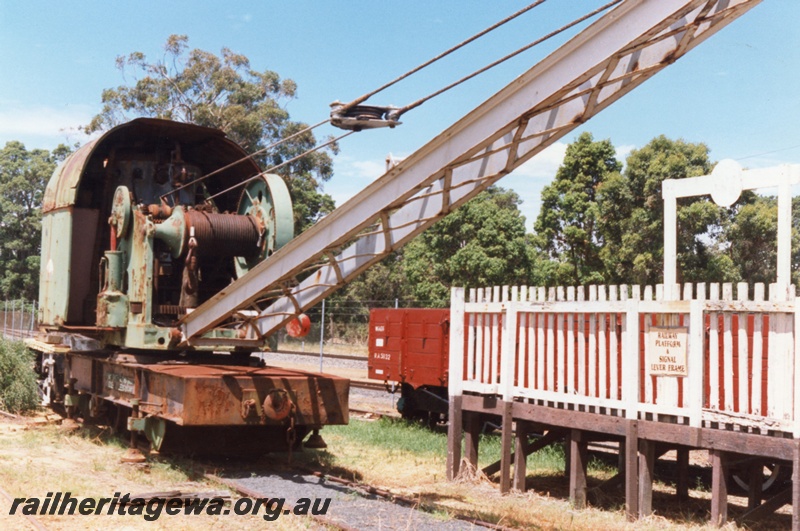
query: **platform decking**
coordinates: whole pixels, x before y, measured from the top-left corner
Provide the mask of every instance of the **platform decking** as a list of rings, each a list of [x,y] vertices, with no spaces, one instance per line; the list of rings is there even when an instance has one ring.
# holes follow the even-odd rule
[[[457,288],[452,292],[449,380],[451,419],[448,473],[454,478],[461,463],[461,433],[466,432],[466,460],[476,465],[476,414],[487,413],[499,414],[503,421],[503,458],[501,462],[501,490],[509,490],[512,436],[515,432],[518,452],[529,444],[525,432],[535,427],[538,431],[566,430],[569,449],[571,498],[579,506],[585,501],[585,450],[588,439],[620,440],[622,469],[639,472],[625,474],[626,502],[630,517],[650,514],[654,445],[677,447],[683,457],[691,449],[708,449],[715,464],[712,485],[712,521],[726,521],[725,467],[731,453],[754,455],[766,461],[793,461],[797,469],[800,431],[800,371],[795,371],[794,359],[800,337],[794,333],[799,316],[793,288],[780,290],[778,285],[701,284],[678,286],[498,287],[466,290]],[[524,459],[515,470],[515,488],[524,489]],[[751,487],[751,510],[761,505],[760,487]],[[797,528],[799,492],[795,488],[793,508]]]

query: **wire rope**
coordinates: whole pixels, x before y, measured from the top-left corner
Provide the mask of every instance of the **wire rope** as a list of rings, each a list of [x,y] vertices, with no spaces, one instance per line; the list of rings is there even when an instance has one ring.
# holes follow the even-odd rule
[[[483,73],[524,52],[552,38],[582,22],[606,10],[623,1],[624,0],[614,0],[563,26],[503,57],[432,93],[412,103],[400,108],[393,112],[393,118],[397,118],[406,112],[419,106],[431,99]]]
[[[604,5],[491,63],[430,94],[394,111],[392,115],[394,119],[407,112],[473,78],[554,37],[582,22],[618,4],[624,0],[612,0]],[[339,108],[338,112],[343,112],[365,101],[372,96],[405,79],[437,61],[544,3],[547,0],[537,0],[431,59],[410,70],[378,88],[361,96]],[[246,160],[250,159],[331,121],[329,118],[299,131],[266,147],[180,186],[160,196],[162,202],[167,197],[174,194],[187,187],[207,179]],[[355,131],[349,132],[307,151],[241,182],[206,198],[206,202],[246,184],[266,173],[275,170],[347,137]]]
[[[345,112],[351,108],[365,101],[374,95],[388,88],[463,47],[472,42],[545,2],[547,0],[537,0],[513,14],[487,28],[425,62],[410,70],[378,88],[361,96],[346,104],[340,110],[340,112]]]
[[[280,168],[321,149],[341,140],[356,132],[354,131],[350,131],[342,135],[341,135],[291,158],[279,164],[272,166],[261,172],[230,187],[206,198],[205,201],[209,202],[214,198],[224,194],[242,186],[260,177],[265,174]]]
[[[228,164],[196,179],[180,186],[160,196],[159,200],[164,201],[165,198],[178,192],[192,185],[205,180],[210,177],[220,173],[228,169],[267,151],[312,130],[330,122],[330,118],[311,126],[309,126],[285,138],[275,142],[255,152]],[[213,197],[221,194],[217,194]],[[306,154],[310,152],[309,150]]]

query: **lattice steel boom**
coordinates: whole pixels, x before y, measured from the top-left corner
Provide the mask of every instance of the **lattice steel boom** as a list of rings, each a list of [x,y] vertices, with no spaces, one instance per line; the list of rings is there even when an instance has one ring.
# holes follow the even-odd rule
[[[271,334],[295,315],[312,306],[452,211],[559,139],[762,1],[756,0],[626,0],[590,26],[330,214],[184,318],[181,325],[187,342],[194,345],[202,341],[198,336],[235,315],[260,338]]]

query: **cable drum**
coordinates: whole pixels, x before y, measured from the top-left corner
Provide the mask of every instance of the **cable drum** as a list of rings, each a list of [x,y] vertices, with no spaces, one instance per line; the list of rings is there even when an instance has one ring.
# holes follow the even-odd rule
[[[185,216],[190,235],[194,228],[194,237],[197,244],[195,251],[199,256],[212,256],[233,257],[237,256],[250,257],[257,255],[260,251],[260,230],[256,221],[252,216],[247,215],[208,213],[190,209]]]

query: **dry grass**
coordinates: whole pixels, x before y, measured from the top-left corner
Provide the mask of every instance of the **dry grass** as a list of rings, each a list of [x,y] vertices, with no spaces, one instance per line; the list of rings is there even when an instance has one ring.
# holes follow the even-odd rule
[[[636,522],[627,522],[624,507],[624,487],[596,488],[616,473],[615,469],[596,463],[590,467],[589,490],[590,508],[577,510],[570,505],[567,480],[563,474],[563,468],[553,465],[552,460],[529,458],[527,492],[501,495],[497,484],[475,470],[455,482],[447,482],[445,476],[445,452],[442,448],[410,449],[402,442],[376,444],[370,437],[358,435],[352,426],[339,428],[326,428],[323,433],[329,446],[325,451],[306,451],[302,458],[309,466],[320,467],[333,474],[387,489],[397,494],[420,501],[421,505],[434,506],[434,510],[478,519],[520,529],[629,530],[706,530],[719,529],[707,523],[710,511],[710,493],[707,489],[691,490],[689,503],[680,504],[676,501],[674,487],[658,482],[654,488],[654,515]],[[791,525],[790,513],[780,515],[744,528],[730,522],[724,529],[784,529]],[[734,516],[744,511],[746,499],[731,497],[729,513]],[[482,455],[480,463],[483,467],[495,458]],[[397,433],[387,430],[386,439],[397,439]]]
[[[166,460],[156,459],[146,468],[121,463],[120,459],[126,449],[94,430],[85,429],[81,432],[66,433],[53,424],[36,427],[0,419],[0,485],[13,497],[45,497],[48,492],[71,492],[73,497],[84,498],[112,497],[115,492],[134,494],[138,493],[177,490],[188,492],[206,492],[227,490],[203,479],[201,472]],[[232,530],[263,528],[265,523],[261,516],[162,515],[158,520],[150,522],[144,520],[142,516],[104,515],[36,516],[41,524],[52,530],[115,529],[137,530],[142,529],[187,530],[215,528]],[[10,504],[4,497],[0,497],[0,529],[30,529],[30,525],[18,510],[16,515],[9,515]],[[268,525],[276,529],[289,530],[307,529],[315,524],[309,519],[286,515]]]
[[[440,445],[442,434],[427,436],[415,428],[398,425],[390,429],[377,423],[354,421],[351,426],[327,428],[322,432],[329,445],[327,450],[295,453],[295,460],[330,473],[384,488],[433,508],[438,515],[456,514],[522,529],[629,530],[716,530],[706,523],[710,506],[710,492],[706,489],[692,490],[690,503],[677,505],[672,487],[657,482],[654,497],[655,515],[632,524],[625,519],[623,489],[595,489],[615,471],[596,464],[590,468],[590,508],[576,511],[568,501],[568,484],[558,463],[551,459],[529,459],[528,492],[500,495],[497,484],[476,471],[453,483],[445,480],[445,454]],[[0,419],[0,485],[13,496],[43,498],[47,492],[68,491],[79,497],[110,497],[116,492],[135,493],[171,490],[206,492],[225,489],[203,479],[201,471],[187,461],[157,458],[145,469],[119,463],[125,448],[95,429],[68,434],[51,425],[33,428]],[[266,524],[260,516],[163,516],[155,522],[146,522],[139,516],[48,516],[36,517],[50,530],[100,529],[186,529],[209,528],[242,529],[263,528]],[[0,529],[21,529],[30,527],[21,515],[8,516],[9,503],[0,496]],[[305,529],[316,526],[310,519],[286,515],[269,525],[277,529]],[[783,514],[752,526],[747,529],[785,529],[791,522],[789,514]],[[263,459],[257,467],[283,468],[286,456],[277,454]],[[481,465],[493,461],[491,442],[484,442]],[[746,500],[732,497],[731,514],[740,514]],[[724,529],[741,529],[730,522]]]

